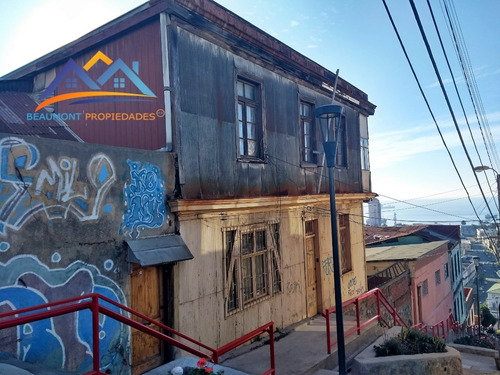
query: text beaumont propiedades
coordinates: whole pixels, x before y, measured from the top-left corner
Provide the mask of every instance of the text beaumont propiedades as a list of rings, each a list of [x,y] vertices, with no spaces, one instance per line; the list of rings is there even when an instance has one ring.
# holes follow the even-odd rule
[[[51,120],[60,120],[64,121],[73,120],[102,121],[130,121],[128,120],[137,121],[150,121],[154,120],[158,117],[163,117],[158,112],[138,113],[126,113],[122,112],[114,113],[96,113],[92,112],[86,113],[26,113],[26,120],[30,121]]]

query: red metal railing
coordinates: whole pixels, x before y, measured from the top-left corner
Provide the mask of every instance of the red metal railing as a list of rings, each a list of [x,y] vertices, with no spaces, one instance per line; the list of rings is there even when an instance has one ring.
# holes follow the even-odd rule
[[[445,339],[452,330],[458,334],[461,324],[455,321],[452,313],[450,312],[447,318],[435,324],[430,326],[430,328],[422,323],[417,324],[412,326],[412,328],[427,332],[428,333],[429,329],[432,335],[433,336],[438,336]]]
[[[407,325],[379,288],[375,288],[359,296],[344,302],[341,307],[344,308],[355,304],[356,314],[356,326],[344,333],[344,337],[347,337],[356,332],[359,336],[361,333],[361,329],[376,320],[383,322],[386,326],[391,327],[384,318],[381,311],[381,307],[384,307],[388,313],[392,316],[393,325],[399,325],[407,327]],[[361,323],[359,307],[360,302],[370,297],[375,295],[377,303],[377,314],[371,318],[362,323]],[[336,307],[334,306],[325,310],[325,312],[321,314],[326,320],[326,324],[327,348],[328,354],[331,354],[331,348],[339,341],[336,339],[332,341],[330,329],[330,315],[336,312]]]
[[[270,322],[243,336],[217,349],[210,347],[127,307],[96,293],[31,307],[11,311],[0,314],[0,330],[36,321],[50,318],[87,309],[92,311],[93,369],[85,375],[106,375],[100,371],[99,338],[99,314],[104,314],[114,319],[166,342],[196,356],[206,358],[213,363],[218,364],[220,357],[224,354],[259,336],[264,333],[268,333],[270,338],[270,360],[271,368],[263,374],[275,374],[274,341],[274,323]],[[199,346],[211,354],[206,353],[152,328],[146,324],[154,325],[187,341],[195,346]],[[147,322],[141,323],[111,309],[99,303],[100,299]]]

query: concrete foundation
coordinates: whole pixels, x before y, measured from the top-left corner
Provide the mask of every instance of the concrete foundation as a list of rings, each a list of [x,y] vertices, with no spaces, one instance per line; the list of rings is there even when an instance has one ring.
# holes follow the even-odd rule
[[[391,356],[383,357],[375,357],[375,352],[372,345],[361,352],[354,360],[351,373],[357,375],[399,375],[403,374],[408,375],[459,375],[463,374],[460,353],[447,345],[447,352],[443,353],[439,353],[408,355]],[[393,336],[400,332],[401,327],[394,327],[388,331],[388,336]],[[387,336],[381,336],[373,345],[379,345],[383,343]]]

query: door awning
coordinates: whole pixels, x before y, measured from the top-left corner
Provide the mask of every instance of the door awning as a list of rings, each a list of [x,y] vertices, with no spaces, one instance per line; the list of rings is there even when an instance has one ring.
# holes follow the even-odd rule
[[[192,254],[182,239],[180,235],[163,235],[165,236],[160,236],[126,241],[128,245],[128,249],[127,260],[132,263],[137,263],[143,266],[150,266],[194,259]]]

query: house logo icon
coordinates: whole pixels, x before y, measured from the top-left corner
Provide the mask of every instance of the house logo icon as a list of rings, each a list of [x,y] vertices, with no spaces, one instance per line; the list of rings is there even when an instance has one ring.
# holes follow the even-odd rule
[[[71,104],[76,104],[113,101],[138,101],[156,98],[156,96],[139,77],[139,63],[136,61],[132,62],[132,68],[126,65],[120,58],[114,61],[99,50],[82,68],[73,59],[69,59],[62,69],[40,97],[41,102],[38,106],[35,111],[36,112],[48,105],[63,101],[72,101]],[[123,91],[106,91],[101,88],[112,79],[113,81],[113,87],[119,89],[125,89],[126,83],[126,78],[137,88],[140,93],[127,92]],[[99,61],[103,62],[109,67],[94,81],[88,74],[89,70]],[[54,96],[51,96],[60,85],[70,89],[77,89],[79,83],[84,85],[86,91],[75,91]],[[125,77],[115,77],[121,75]]]

